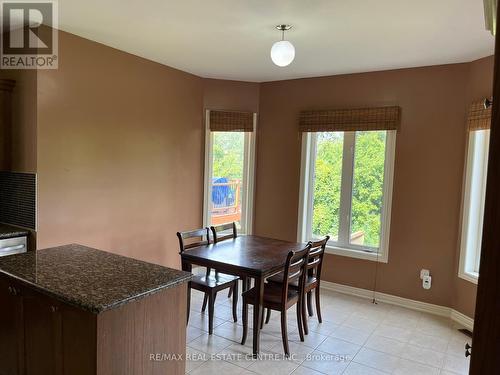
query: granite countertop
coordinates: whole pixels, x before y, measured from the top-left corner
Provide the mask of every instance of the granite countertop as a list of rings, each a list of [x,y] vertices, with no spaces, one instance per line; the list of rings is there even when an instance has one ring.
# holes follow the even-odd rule
[[[155,293],[167,288],[189,281],[192,277],[189,273],[145,262],[76,244],[71,244],[42,250],[13,255],[0,258],[0,274],[6,274],[46,294],[69,304],[94,313],[99,313]]]
[[[6,224],[0,223],[0,240],[5,239],[24,236],[28,236],[29,235],[29,231],[25,229],[19,227],[13,226]]]

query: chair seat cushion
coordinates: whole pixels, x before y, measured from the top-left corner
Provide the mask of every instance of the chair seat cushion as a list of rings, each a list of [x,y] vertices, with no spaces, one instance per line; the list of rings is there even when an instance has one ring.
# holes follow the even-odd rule
[[[265,307],[267,305],[276,305],[281,304],[282,300],[282,289],[281,285],[275,284],[265,284],[264,289],[264,294],[263,298]],[[252,288],[242,294],[244,299],[248,299],[248,303],[252,303],[254,299],[256,294],[256,288]],[[297,290],[293,289],[289,289],[287,298],[288,302],[297,299],[299,294]]]
[[[284,275],[281,271],[280,273],[277,274],[267,279],[266,279],[269,284],[282,284]],[[306,279],[306,286],[314,284],[318,281],[317,280],[315,276],[310,276],[308,275]],[[289,285],[295,288],[298,288],[298,280],[293,280]]]
[[[210,288],[222,287],[225,285],[230,286],[234,281],[239,279],[239,277],[225,274],[221,273],[216,274],[215,272],[211,272],[207,278],[205,274],[201,275],[193,275],[191,282],[193,284]]]

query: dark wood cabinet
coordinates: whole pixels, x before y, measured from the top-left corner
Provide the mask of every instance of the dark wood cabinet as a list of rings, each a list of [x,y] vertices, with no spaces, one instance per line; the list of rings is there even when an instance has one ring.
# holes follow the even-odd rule
[[[14,279],[0,274],[0,375],[94,375],[177,374],[184,374],[185,368],[184,360],[156,362],[150,359],[152,355],[158,353],[176,353],[182,356],[185,352],[186,338],[185,324],[187,284],[169,288],[140,300],[133,301],[114,309],[95,314],[61,302],[23,284],[19,283]]]
[[[19,291],[13,288],[12,284],[1,278],[0,279],[0,351],[1,355],[0,366],[0,375],[17,375],[24,374],[24,344],[23,309],[22,300],[18,295]]]
[[[0,362],[0,375],[19,375],[28,374],[33,375],[62,374],[63,362],[61,354],[62,344],[62,318],[59,302],[42,294],[33,291],[14,282],[0,278],[0,351],[2,360]]]
[[[40,375],[49,374],[57,375],[62,374],[63,362],[61,353],[62,345],[62,316],[59,302],[43,295],[25,289],[22,291],[24,330],[24,351],[26,374]]]

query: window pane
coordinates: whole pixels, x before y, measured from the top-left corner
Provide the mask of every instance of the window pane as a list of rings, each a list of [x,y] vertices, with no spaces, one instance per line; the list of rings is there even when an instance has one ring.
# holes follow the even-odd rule
[[[470,132],[470,140],[468,153],[470,153],[469,161],[472,163],[468,172],[471,176],[467,176],[468,180],[469,192],[468,212],[469,216],[467,222],[467,252],[466,271],[478,273],[481,248],[485,198],[489,145],[489,130],[479,130]]]
[[[353,179],[353,184],[351,214],[351,220],[350,243],[363,246],[378,248],[380,244],[381,222],[381,217],[383,201],[384,168],[385,162],[386,131],[361,131],[356,133]]]
[[[340,202],[342,170],[343,146],[343,132],[324,132],[317,134],[314,186],[312,233],[314,237],[330,235],[332,241],[338,240],[339,226]]]
[[[243,187],[244,156],[245,132],[213,132],[213,139],[212,181],[212,198],[211,225],[217,225],[232,222],[237,222],[238,227],[241,228],[241,207]]]

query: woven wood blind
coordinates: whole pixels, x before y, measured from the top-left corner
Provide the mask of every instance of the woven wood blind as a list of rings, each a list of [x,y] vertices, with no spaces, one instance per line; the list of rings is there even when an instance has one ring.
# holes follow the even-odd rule
[[[249,112],[220,111],[210,111],[210,123],[209,123],[211,131],[234,131],[253,132],[253,113]]]
[[[469,131],[480,130],[485,129],[489,129],[491,125],[491,106],[484,108],[484,100],[483,100],[472,103],[469,109],[467,124]]]
[[[400,126],[401,108],[398,106],[390,106],[386,107],[326,110],[316,110],[304,111],[300,112],[299,129],[303,132],[343,131],[398,130]]]

